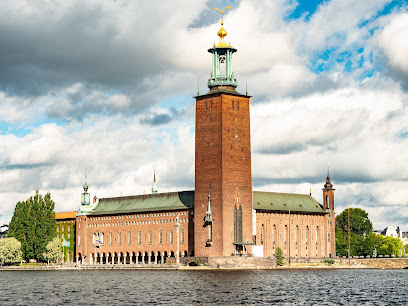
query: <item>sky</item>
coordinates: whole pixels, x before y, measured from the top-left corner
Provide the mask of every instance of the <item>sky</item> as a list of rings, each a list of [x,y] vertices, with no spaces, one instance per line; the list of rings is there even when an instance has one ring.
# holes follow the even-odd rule
[[[229,32],[225,40],[238,50],[233,57],[232,65],[238,82],[237,91],[251,95],[251,124],[252,174],[254,190],[311,194],[320,204],[329,161],[331,178],[335,189],[335,211],[338,215],[348,206],[367,210],[376,230],[394,224],[408,232],[408,38],[408,3],[402,0],[325,0],[246,0],[236,1],[194,0],[152,1],[131,0],[14,0],[0,2],[0,224],[9,222],[17,202],[26,200],[38,190],[43,194],[50,192],[58,212],[79,209],[86,166],[89,192],[101,198],[150,193],[155,168],[159,192],[194,189],[195,94],[208,92],[207,83],[211,69],[211,56],[206,50],[220,40],[216,34],[220,27],[220,15],[211,8],[232,6],[224,18],[224,28]]]

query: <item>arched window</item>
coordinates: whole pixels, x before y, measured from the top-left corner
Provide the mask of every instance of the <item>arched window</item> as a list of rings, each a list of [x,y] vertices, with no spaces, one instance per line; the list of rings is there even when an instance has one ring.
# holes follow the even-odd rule
[[[170,244],[173,244],[173,232],[174,231],[170,230]]]
[[[184,242],[184,229],[181,229],[180,243],[183,244]]]
[[[118,235],[118,244],[121,245],[121,232],[119,232]]]
[[[162,230],[160,230],[159,233],[159,244],[162,244]]]
[[[131,231],[129,231],[128,234],[128,244],[131,245]]]
[[[139,229],[138,236],[138,243],[140,246],[142,238],[142,234],[140,230]]]

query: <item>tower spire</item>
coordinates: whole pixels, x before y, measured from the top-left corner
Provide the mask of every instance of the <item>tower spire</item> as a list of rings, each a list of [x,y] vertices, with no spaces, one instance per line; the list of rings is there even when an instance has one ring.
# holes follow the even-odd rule
[[[85,181],[83,187],[84,192],[82,193],[81,200],[81,205],[89,206],[90,204],[90,196],[88,192],[87,175],[87,168],[85,163]]]
[[[158,193],[158,189],[156,184],[155,169],[154,167],[154,176],[152,188],[152,194],[154,194]]]

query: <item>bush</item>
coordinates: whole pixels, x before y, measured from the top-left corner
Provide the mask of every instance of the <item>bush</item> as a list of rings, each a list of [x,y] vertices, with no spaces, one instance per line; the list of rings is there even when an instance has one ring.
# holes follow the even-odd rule
[[[332,259],[328,259],[324,260],[324,263],[326,263],[330,265],[334,264],[336,262]]]
[[[283,256],[283,252],[281,248],[277,246],[275,254],[277,260],[277,264],[278,266],[282,266],[284,265],[283,258],[284,258]]]

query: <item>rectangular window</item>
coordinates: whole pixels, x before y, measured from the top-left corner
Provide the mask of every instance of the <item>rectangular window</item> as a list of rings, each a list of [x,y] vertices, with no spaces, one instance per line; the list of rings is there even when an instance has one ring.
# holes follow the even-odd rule
[[[162,244],[162,232],[160,229],[159,236],[159,244]]]
[[[139,231],[138,234],[138,244],[140,245],[141,244],[142,236],[141,231]]]
[[[112,245],[112,232],[110,232],[109,240],[109,244]]]
[[[153,232],[149,231],[149,244],[153,243],[152,242],[152,233]]]
[[[181,230],[180,243],[183,244],[184,242],[184,230],[183,229]],[[211,236],[210,239],[212,238]]]
[[[121,232],[119,232],[118,237],[118,244],[121,245]]]

